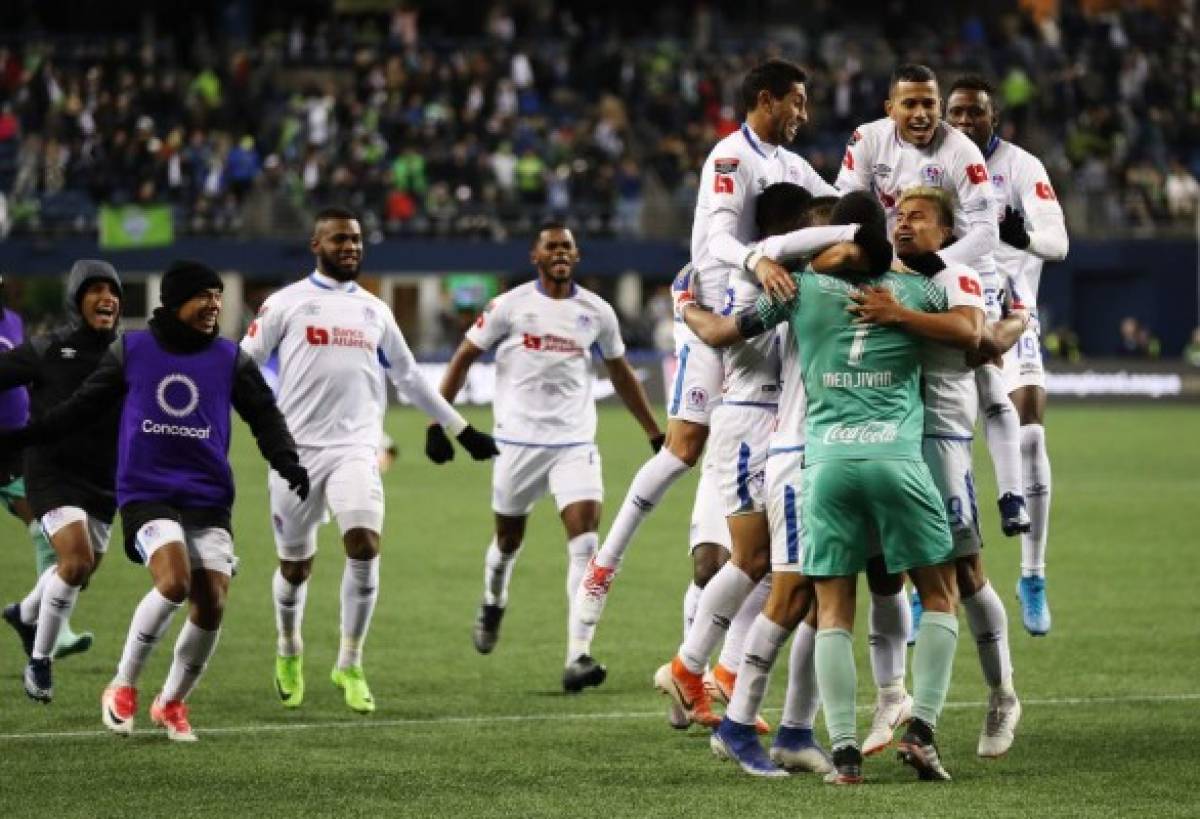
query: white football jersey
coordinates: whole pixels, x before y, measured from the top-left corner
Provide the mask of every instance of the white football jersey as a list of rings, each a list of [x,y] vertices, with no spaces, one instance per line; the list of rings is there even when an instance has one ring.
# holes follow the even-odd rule
[[[276,349],[279,353],[277,401],[296,443],[302,446],[378,445],[387,403],[385,376],[406,397],[455,435],[467,425],[464,419],[424,379],[388,305],[353,282],[340,282],[317,272],[272,294],[264,303],[240,345],[261,367]]]
[[[770,439],[769,450],[789,449],[804,446],[806,439],[805,425],[806,419],[806,395],[802,374],[802,360],[796,341],[787,322],[778,326],[773,336],[779,343],[781,375],[780,394],[774,429]]]
[[[1006,206],[1011,207],[1023,216],[1028,230],[1033,231],[1041,220],[1050,218],[1063,223],[1064,215],[1043,163],[1029,152],[1007,141],[994,138],[994,146],[987,155],[987,164],[997,198],[997,217],[1002,217]],[[1013,279],[1024,286],[1023,296],[1031,300],[1027,306],[1036,310],[1036,302],[1044,260],[1035,255],[1001,242],[995,254],[997,270],[1004,277]]]
[[[724,382],[722,392],[722,403],[728,405],[754,405],[775,407],[779,399],[780,363],[779,339],[776,333],[764,333],[754,338],[738,342],[726,349],[724,357]],[[743,271],[734,271],[730,276],[727,300],[721,311],[722,315],[737,315],[752,308],[763,291],[756,280]]]
[[[874,193],[887,214],[889,239],[895,226],[898,203],[903,192],[917,186],[941,188],[952,193],[955,205],[955,235],[961,237],[975,225],[988,225],[991,239],[982,250],[970,252],[971,258],[958,258],[964,249],[953,244],[940,253],[946,261],[966,264],[976,270],[989,273],[995,270],[992,254],[999,239],[993,191],[982,153],[970,139],[943,121],[928,147],[919,148],[901,140],[895,122],[888,117],[858,126],[850,139],[836,183],[840,191],[866,190]]]
[[[925,341],[922,352],[926,436],[970,439],[973,434],[978,405],[978,392],[973,370],[967,366],[964,351],[931,341]],[[960,306],[976,307],[983,311],[985,306],[980,279],[974,270],[962,265],[950,265],[930,279],[945,293],[947,309]]]
[[[702,170],[691,236],[691,260],[698,279],[693,286],[698,303],[718,311],[725,300],[729,270],[741,267],[750,251],[749,244],[757,238],[755,218],[755,199],[768,185],[788,181],[802,186],[815,196],[837,194],[837,190],[823,180],[805,160],[789,150],[762,142],[744,123],[740,129],[719,141],[705,160]]]
[[[614,309],[598,295],[574,284],[568,298],[556,299],[545,294],[536,279],[519,286],[495,298],[466,333],[466,339],[484,351],[496,345],[496,390],[494,402],[494,436],[499,442],[556,446],[594,442],[596,426],[596,411],[592,393],[593,381],[592,350],[594,346],[606,361],[622,357],[626,353]]]

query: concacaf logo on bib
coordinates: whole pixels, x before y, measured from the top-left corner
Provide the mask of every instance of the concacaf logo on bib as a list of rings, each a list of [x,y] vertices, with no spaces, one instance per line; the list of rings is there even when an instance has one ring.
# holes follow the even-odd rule
[[[199,393],[197,385],[189,376],[177,372],[166,376],[159,382],[156,392],[156,400],[161,409],[170,416],[176,418],[183,418],[195,411],[199,403]],[[180,385],[175,389],[170,389],[174,385]],[[168,389],[172,395],[168,397]],[[181,402],[177,399],[186,398]],[[186,393],[186,397],[180,393]]]

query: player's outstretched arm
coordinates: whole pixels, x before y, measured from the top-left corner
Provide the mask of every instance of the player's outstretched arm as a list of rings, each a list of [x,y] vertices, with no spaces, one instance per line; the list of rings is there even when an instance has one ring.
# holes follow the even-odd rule
[[[978,350],[984,321],[983,311],[977,307],[957,306],[940,313],[929,313],[909,308],[897,301],[889,289],[880,287],[864,287],[851,294],[847,311],[855,315],[854,323],[896,327],[917,336],[965,351],[974,352]]]
[[[605,365],[616,393],[643,429],[649,439],[652,449],[656,452],[660,449],[665,438],[659,427],[649,404],[645,391],[625,357],[605,360]]]
[[[31,384],[38,380],[40,369],[40,357],[32,342],[26,342],[16,347],[0,353],[0,390]]]
[[[288,482],[289,488],[303,500],[308,496],[309,480],[307,472],[300,462],[295,442],[278,407],[274,396],[254,359],[244,351],[239,351],[231,399],[232,407],[249,427],[264,459]]]
[[[483,354],[484,350],[477,346],[468,339],[464,339],[460,344],[449,363],[439,387],[440,394],[449,402],[453,402],[465,383],[469,369],[476,360]]]

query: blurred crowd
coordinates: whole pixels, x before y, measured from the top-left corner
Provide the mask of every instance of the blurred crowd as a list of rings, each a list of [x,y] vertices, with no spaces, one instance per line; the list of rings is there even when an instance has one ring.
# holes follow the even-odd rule
[[[569,2],[532,1],[458,6],[465,17],[449,28],[402,2],[389,13],[335,15],[319,3],[301,4],[307,12],[252,20],[225,15],[199,20],[181,38],[164,11],[148,11],[140,26],[122,35],[81,37],[54,31],[52,21],[0,35],[0,231],[92,231],[101,203],[170,203],[182,233],[264,235],[302,232],[314,206],[337,201],[359,209],[372,236],[404,234],[502,238],[552,216],[565,216],[585,234],[677,238],[688,231],[700,164],[709,147],[738,124],[737,89],[744,70],[767,55],[784,55],[810,68],[811,125],[795,145],[824,176],[834,177],[847,136],[857,123],[881,116],[889,71],[900,61],[928,62],[949,79],[962,70],[981,71],[996,79],[1005,110],[1003,134],[1037,153],[1048,166],[1076,234],[1162,235],[1194,225],[1200,173],[1200,57],[1189,2],[1022,2],[980,17],[954,3],[888,4],[874,17],[820,0],[775,22],[771,4],[679,3],[648,10],[622,4],[583,15]]]

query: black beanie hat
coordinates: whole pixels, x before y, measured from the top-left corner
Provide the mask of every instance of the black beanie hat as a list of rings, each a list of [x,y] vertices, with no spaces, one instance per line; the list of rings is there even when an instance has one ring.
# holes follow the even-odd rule
[[[214,270],[200,262],[188,260],[176,260],[167,268],[161,281],[160,300],[163,306],[173,312],[202,290],[213,288],[223,291],[223,283],[220,277]]]

